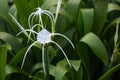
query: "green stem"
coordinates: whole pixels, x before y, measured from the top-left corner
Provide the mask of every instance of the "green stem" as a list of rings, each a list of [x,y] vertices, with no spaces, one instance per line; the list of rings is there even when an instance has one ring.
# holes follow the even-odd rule
[[[45,76],[45,80],[49,80],[49,55],[47,51],[47,48],[45,48],[45,54],[44,52],[45,56],[44,54],[45,67],[45,72],[46,72]]]
[[[100,77],[98,80],[107,80],[108,76],[109,77],[120,68],[120,64],[118,64],[112,68]]]
[[[5,44],[4,46],[0,46],[0,80],[5,80],[5,69],[7,56],[7,50]]]

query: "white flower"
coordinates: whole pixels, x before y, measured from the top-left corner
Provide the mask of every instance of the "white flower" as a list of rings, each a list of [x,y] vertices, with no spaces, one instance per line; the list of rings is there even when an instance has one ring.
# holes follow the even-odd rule
[[[45,69],[44,65],[45,67],[44,60],[44,48],[45,44],[49,43],[53,43],[61,50],[65,57],[67,61],[71,68],[71,65],[67,57],[67,56],[64,51],[61,47],[62,46],[58,46],[60,45],[58,44],[50,38],[54,35],[55,37],[55,35],[64,37],[66,39],[69,41],[73,48],[75,48],[73,44],[69,39],[70,38],[68,38],[62,34],[58,33],[51,33],[47,30],[43,28],[40,32],[37,32],[32,29],[33,30],[29,29],[26,29],[26,31],[34,33],[37,35],[37,38],[35,42],[31,44],[25,53],[25,55],[24,55],[21,68],[23,68],[23,66],[25,61],[26,55],[27,57],[28,52],[32,46],[38,43],[42,44],[42,55],[43,67],[44,71],[45,71],[44,67]],[[22,32],[21,30],[20,34]]]
[[[25,53],[22,61],[21,69],[23,68],[26,57],[28,53],[32,46],[34,46],[36,44],[42,44],[42,58],[43,68],[46,75],[45,68],[44,53],[45,50],[44,49],[45,45],[49,43],[53,43],[54,44],[61,50],[67,61],[71,68],[71,66],[70,61],[68,59],[66,54],[59,44],[52,40],[52,36],[59,36],[63,37],[68,40],[70,44],[71,44],[73,48],[75,48],[73,44],[70,40],[70,39],[65,36],[62,34],[58,33],[54,33],[54,24],[55,26],[54,22],[56,22],[57,16],[60,9],[61,4],[62,0],[58,0],[58,4],[56,12],[57,14],[56,13],[56,17],[54,20],[54,16],[50,11],[44,10],[38,7],[35,12],[31,13],[28,19],[28,21],[29,29],[24,29],[14,17],[10,14],[10,15],[18,26],[19,26],[21,30],[22,31],[18,33],[18,35],[22,33],[24,33],[28,38],[28,42],[30,38],[31,40],[31,34],[33,34],[35,38],[35,40],[32,39],[32,41],[34,41],[28,48]],[[47,15],[50,19],[51,22],[52,32],[49,32],[46,28],[45,30],[42,18],[42,14],[43,14]],[[33,24],[34,22],[35,17],[38,17],[38,24]],[[37,32],[38,31],[36,31],[33,29],[37,27],[41,27],[41,30]],[[28,32],[30,33],[27,33]]]
[[[28,23],[30,30],[32,28],[34,24],[33,24],[36,16],[37,18],[38,16],[38,24],[44,26],[42,16],[43,14],[48,16],[50,18],[51,22],[51,26],[53,28],[51,28],[53,32],[54,30],[54,24],[53,26],[54,22],[54,16],[50,11],[41,9],[39,6],[37,9],[36,7],[36,10],[30,14],[29,18],[28,19]],[[31,31],[29,34],[28,43],[29,41],[29,37],[30,39]],[[33,35],[34,37],[34,32]]]
[[[54,21],[53,23],[54,17],[54,16],[50,11],[41,9],[39,6],[37,9],[36,7],[36,11],[31,13],[28,19],[28,22],[30,29],[32,25],[33,27],[33,24],[35,17],[38,17],[38,23],[42,25],[43,25],[43,21],[42,16],[44,14],[48,16],[50,18],[52,26],[53,26]]]

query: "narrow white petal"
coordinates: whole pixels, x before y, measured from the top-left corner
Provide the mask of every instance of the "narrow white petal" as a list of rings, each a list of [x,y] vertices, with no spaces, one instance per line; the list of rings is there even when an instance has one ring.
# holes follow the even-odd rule
[[[40,26],[43,30],[43,26],[39,24],[35,24],[32,28],[33,29],[38,26]]]
[[[60,50],[61,50],[65,57],[70,67],[71,67],[71,64],[67,57],[66,53],[64,51],[59,45],[60,44],[55,43],[57,42],[51,41],[53,43],[57,46],[58,46]]]
[[[33,33],[38,34],[37,32],[30,29],[27,29],[25,30]]]
[[[41,14],[39,14],[39,24],[43,25],[43,21],[42,20]]]
[[[33,15],[32,19],[31,20],[31,26],[33,26],[34,19],[36,15],[37,14]]]
[[[50,11],[44,10],[43,9],[44,13],[46,13],[50,16],[51,16],[52,21],[54,18],[54,16]]]
[[[31,17],[35,15],[35,12],[34,12],[32,13],[31,13],[28,19],[28,24],[30,29],[31,27],[31,23],[30,25],[31,21],[30,19],[33,18]]]
[[[20,31],[16,36],[20,35],[20,34],[24,32]]]
[[[40,26],[43,30],[43,26],[39,24],[35,24],[32,28],[31,31],[35,31],[33,29],[38,26]],[[30,38],[32,32],[30,32],[28,36],[28,39],[27,44],[29,42],[29,38]],[[37,32],[33,32],[33,36],[35,37],[34,33],[38,33]]]
[[[22,61],[21,69],[22,69],[25,61],[26,55],[27,57],[28,52],[31,48],[31,47],[37,43],[39,41],[36,41],[30,45],[25,53],[25,54]]]
[[[49,15],[49,17],[51,21],[52,27],[54,22],[54,20],[53,22],[54,17],[52,13],[49,14],[45,12],[44,15],[45,13],[48,17]]]
[[[75,49],[74,45],[69,38],[68,38],[62,34],[58,33],[53,33],[50,35],[58,35],[63,37],[68,40],[74,49]]]

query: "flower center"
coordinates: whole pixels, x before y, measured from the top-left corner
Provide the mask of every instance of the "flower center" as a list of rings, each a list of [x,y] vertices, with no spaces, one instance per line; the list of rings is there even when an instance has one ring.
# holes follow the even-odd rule
[[[42,9],[41,8],[37,8],[36,14],[41,14]]]
[[[41,44],[45,44],[51,42],[51,33],[45,29],[43,29],[38,33],[37,37],[37,41],[41,43]]]

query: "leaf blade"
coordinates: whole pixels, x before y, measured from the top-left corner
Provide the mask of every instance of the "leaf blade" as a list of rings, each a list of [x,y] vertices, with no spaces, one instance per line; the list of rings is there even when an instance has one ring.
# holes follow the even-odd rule
[[[5,80],[5,68],[7,56],[7,50],[5,46],[0,46],[0,80]]]

